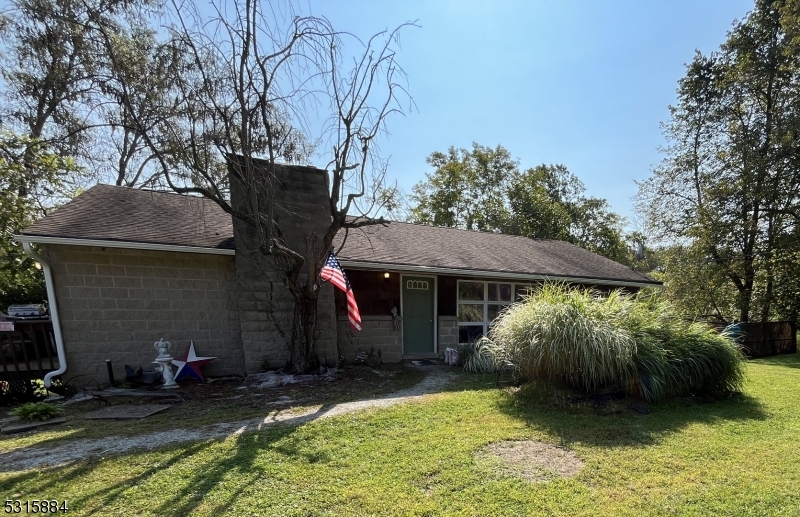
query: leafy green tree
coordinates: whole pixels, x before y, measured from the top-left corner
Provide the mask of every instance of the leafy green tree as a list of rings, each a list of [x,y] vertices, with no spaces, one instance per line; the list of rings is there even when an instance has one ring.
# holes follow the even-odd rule
[[[630,263],[631,255],[623,234],[624,218],[611,211],[606,200],[592,197],[585,197],[585,185],[563,165],[548,166],[541,165],[514,176],[508,193],[511,215],[504,232],[532,237],[565,240],[599,254],[620,262]]]
[[[0,128],[28,138],[62,156],[70,156],[83,166],[60,184],[63,199],[69,199],[75,191],[101,181],[130,186],[153,186],[149,155],[122,102],[110,82],[114,74],[124,74],[136,79],[136,104],[147,105],[165,92],[161,80],[164,68],[174,63],[157,61],[153,53],[153,33],[146,24],[148,0],[11,0],[0,16],[0,38],[5,50],[0,56],[0,92],[4,101],[0,106]],[[113,33],[118,59],[112,64],[107,51],[107,42],[103,36],[105,32]],[[33,157],[23,156],[22,162],[32,169],[37,165]]]
[[[411,220],[420,223],[473,230],[498,231],[506,225],[510,214],[506,200],[506,193],[519,166],[506,149],[499,145],[493,149],[473,142],[472,150],[449,148],[446,153],[434,152],[427,159],[427,163],[435,169],[434,173],[426,175],[427,180],[416,185],[410,200],[415,204],[410,210]]]
[[[737,292],[735,288],[702,250],[697,247],[675,245],[658,250],[659,260],[662,265],[658,270],[647,273],[664,283],[666,297],[685,312],[687,316],[708,320],[726,322],[732,320],[737,313]]]
[[[540,165],[521,174],[516,172],[507,193],[512,215],[504,229],[509,233],[531,237],[564,240],[570,240],[572,227],[577,215],[577,203],[583,187],[579,180],[568,172],[563,165],[552,166]]]
[[[737,292],[737,317],[745,322],[755,316],[763,320],[774,317],[779,276],[786,286],[788,269],[779,269],[787,250],[797,246],[790,235],[796,226],[800,193],[800,141],[797,137],[800,126],[800,57],[795,37],[798,27],[796,12],[797,3],[784,0],[758,0],[753,12],[734,26],[720,50],[707,56],[698,53],[688,66],[686,76],[679,82],[677,106],[671,107],[671,119],[663,126],[669,145],[665,150],[666,157],[650,178],[640,185],[639,206],[658,240],[681,245],[703,256],[703,268],[716,268],[715,277],[725,277]]]
[[[0,132],[0,310],[13,303],[41,302],[46,299],[43,275],[37,268],[32,258],[25,253],[20,243],[14,241],[13,236],[39,216],[43,215],[44,209],[36,200],[46,199],[48,192],[57,187],[62,178],[75,171],[76,167],[73,160],[63,158],[46,150],[45,146],[26,137],[21,137],[5,132]],[[36,195],[20,195],[21,191],[38,193]]]
[[[474,143],[472,150],[450,148],[447,153],[435,152],[428,157],[428,163],[435,168],[434,172],[426,175],[426,180],[415,186],[411,198],[410,219],[417,223],[484,231],[491,231],[537,238],[565,240],[617,261],[629,263],[632,258],[623,236],[624,219],[611,211],[606,200],[585,196],[585,185],[563,165],[542,165],[520,172],[519,165],[504,147],[490,148]]]

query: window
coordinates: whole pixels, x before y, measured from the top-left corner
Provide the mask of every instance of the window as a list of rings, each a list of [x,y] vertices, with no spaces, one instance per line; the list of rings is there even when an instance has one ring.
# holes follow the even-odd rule
[[[459,344],[467,343],[487,334],[492,323],[505,308],[513,302],[519,301],[533,286],[529,284],[518,284],[498,282],[482,282],[459,280],[457,289],[458,293],[457,310],[459,333]]]
[[[416,280],[408,280],[406,286],[408,290],[428,290],[429,286],[428,281]]]

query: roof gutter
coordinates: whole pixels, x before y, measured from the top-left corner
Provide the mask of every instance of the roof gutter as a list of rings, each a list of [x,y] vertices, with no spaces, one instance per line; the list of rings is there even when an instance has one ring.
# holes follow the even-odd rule
[[[164,251],[224,255],[234,255],[235,251],[231,249],[212,248],[137,242],[70,238],[29,235],[15,235],[15,240],[23,243],[53,244],[79,246],[115,248],[158,251]]]
[[[446,275],[482,278],[495,278],[509,280],[544,281],[557,281],[573,283],[590,283],[596,285],[604,285],[620,287],[634,287],[641,288],[650,287],[663,288],[662,284],[586,277],[574,277],[490,271],[459,269],[455,268],[420,266],[371,262],[343,259],[339,259],[340,264],[344,267],[378,270],[384,270],[435,275]]]
[[[47,373],[44,378],[44,386],[49,389],[51,386],[52,378],[62,374],[66,371],[67,367],[63,338],[61,331],[60,322],[51,268],[48,262],[32,248],[31,243],[26,241],[21,241],[25,252],[33,258],[41,265],[45,275],[47,293],[50,313],[56,345],[59,367],[57,370]]]

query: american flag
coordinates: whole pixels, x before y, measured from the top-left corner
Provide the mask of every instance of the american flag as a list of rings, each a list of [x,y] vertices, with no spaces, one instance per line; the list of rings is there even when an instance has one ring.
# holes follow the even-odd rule
[[[320,271],[320,278],[324,281],[330,281],[333,285],[346,293],[348,308],[348,316],[350,323],[354,330],[361,331],[361,319],[360,314],[351,285],[339,262],[331,250],[325,264]]]

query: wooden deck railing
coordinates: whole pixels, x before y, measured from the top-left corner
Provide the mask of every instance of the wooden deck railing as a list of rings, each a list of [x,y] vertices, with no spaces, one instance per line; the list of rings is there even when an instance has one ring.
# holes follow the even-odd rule
[[[43,378],[45,374],[58,368],[58,362],[52,324],[51,320],[29,320],[14,322],[14,331],[0,331],[0,380],[39,379]]]

